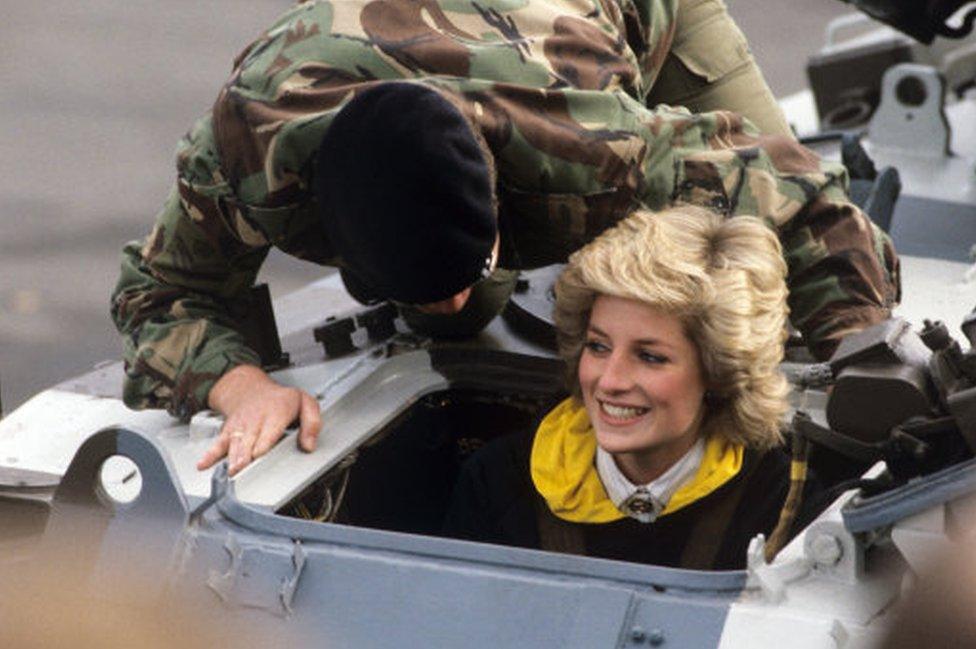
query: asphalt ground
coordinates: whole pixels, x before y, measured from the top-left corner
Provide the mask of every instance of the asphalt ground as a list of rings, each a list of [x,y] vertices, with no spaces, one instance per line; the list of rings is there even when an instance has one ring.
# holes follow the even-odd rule
[[[118,251],[125,241],[145,236],[174,176],[173,152],[177,139],[212,102],[237,53],[290,2],[273,0],[149,1],[88,0],[84,2],[5,0],[0,30],[0,382],[0,397],[6,413],[41,389],[120,355],[119,339],[108,316],[109,296],[118,274]],[[804,88],[806,56],[820,46],[827,21],[850,10],[835,0],[727,0],[777,96]],[[261,275],[278,297],[329,271],[273,253]]]

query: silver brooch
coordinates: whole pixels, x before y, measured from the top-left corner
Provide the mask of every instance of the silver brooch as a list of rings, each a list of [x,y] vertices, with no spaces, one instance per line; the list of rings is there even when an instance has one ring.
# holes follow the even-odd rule
[[[622,503],[621,508],[624,513],[633,518],[643,523],[649,523],[654,521],[663,509],[663,505],[647,491],[645,487],[640,487]]]

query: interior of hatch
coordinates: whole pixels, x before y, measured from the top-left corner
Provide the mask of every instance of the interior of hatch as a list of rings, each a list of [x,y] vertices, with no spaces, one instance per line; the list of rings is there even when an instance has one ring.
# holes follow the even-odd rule
[[[412,406],[375,438],[281,509],[279,513],[284,515],[370,528],[437,536],[441,530],[461,464],[472,453],[496,437],[518,431],[530,436],[542,416],[565,395],[559,394],[531,398],[474,389],[451,389],[426,396]]]
[[[429,395],[413,405],[370,442],[283,507],[278,513],[287,516],[383,530],[436,536],[440,534],[461,465],[469,455],[495,438],[510,433],[532,434],[538,422],[566,394],[554,393],[546,396],[520,397],[488,389],[448,389]],[[824,474],[826,486],[842,481],[866,468],[838,464],[840,459],[824,453],[815,453],[812,458]]]

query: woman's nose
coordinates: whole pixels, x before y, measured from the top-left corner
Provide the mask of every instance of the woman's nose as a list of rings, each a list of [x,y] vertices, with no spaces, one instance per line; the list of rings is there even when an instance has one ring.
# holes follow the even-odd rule
[[[607,359],[601,370],[600,376],[598,382],[600,389],[607,392],[617,392],[626,391],[632,383],[632,374],[631,369],[624,356],[618,352],[614,351]]]

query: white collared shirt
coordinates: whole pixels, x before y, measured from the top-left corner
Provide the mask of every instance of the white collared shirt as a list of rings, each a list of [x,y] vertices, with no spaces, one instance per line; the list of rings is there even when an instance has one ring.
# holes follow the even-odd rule
[[[658,478],[645,485],[635,485],[621,472],[612,455],[598,446],[596,456],[596,464],[599,476],[610,499],[621,512],[643,523],[653,522],[665,508],[672,495],[686,482],[696,474],[704,457],[705,441],[702,437],[680,459]]]

